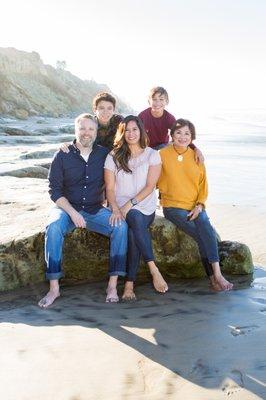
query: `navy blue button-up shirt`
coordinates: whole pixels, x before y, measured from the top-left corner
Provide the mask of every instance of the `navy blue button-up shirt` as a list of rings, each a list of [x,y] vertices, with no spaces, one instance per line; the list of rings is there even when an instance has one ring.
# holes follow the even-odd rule
[[[61,150],[56,153],[52,162],[48,176],[49,182],[49,192],[51,199],[55,202],[61,197],[65,197],[77,211],[83,210],[90,213],[96,213],[102,206],[104,187],[104,162],[109,150],[94,143],[92,151],[87,162],[82,157],[79,150],[75,145],[75,140],[69,148],[69,153],[65,153]]]

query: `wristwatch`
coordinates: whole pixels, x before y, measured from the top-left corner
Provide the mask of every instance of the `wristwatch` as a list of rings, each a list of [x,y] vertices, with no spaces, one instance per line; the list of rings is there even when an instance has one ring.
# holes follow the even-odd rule
[[[136,198],[132,198],[131,200],[130,198],[130,201],[133,207],[134,206],[138,204],[138,202]]]

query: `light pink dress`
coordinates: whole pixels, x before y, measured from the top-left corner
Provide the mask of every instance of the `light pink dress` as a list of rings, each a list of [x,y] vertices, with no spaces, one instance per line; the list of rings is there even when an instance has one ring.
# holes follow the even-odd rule
[[[161,164],[161,160],[158,152],[148,146],[138,157],[129,160],[129,167],[132,171],[132,173],[128,173],[123,170],[118,170],[113,160],[111,153],[108,154],[105,163],[104,168],[114,172],[116,179],[115,194],[116,192],[116,200],[119,207],[123,206],[128,201],[136,196],[146,185],[147,177],[149,166]],[[132,208],[142,212],[143,214],[148,215],[152,214],[156,210],[157,200],[155,188],[152,193]]]

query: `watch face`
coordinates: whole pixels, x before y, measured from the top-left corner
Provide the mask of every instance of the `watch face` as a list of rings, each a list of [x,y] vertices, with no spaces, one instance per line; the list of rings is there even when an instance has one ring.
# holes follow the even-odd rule
[[[134,197],[132,200],[131,198],[131,202],[133,206],[137,205],[137,201]]]

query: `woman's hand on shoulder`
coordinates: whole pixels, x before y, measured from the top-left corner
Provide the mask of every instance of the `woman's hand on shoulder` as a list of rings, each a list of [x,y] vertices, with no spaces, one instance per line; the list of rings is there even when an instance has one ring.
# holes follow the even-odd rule
[[[188,212],[188,217],[189,221],[191,221],[195,220],[203,209],[203,206],[200,204],[196,205],[190,212],[189,214]]]
[[[109,222],[111,226],[117,226],[121,225],[121,223],[124,219],[122,212],[121,213],[120,209],[115,209],[111,211],[113,212],[112,213],[109,219]]]
[[[69,147],[71,143],[64,143],[60,144],[60,150],[61,150],[65,153],[69,153]]]

